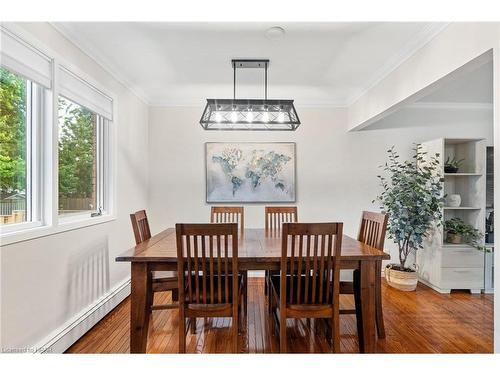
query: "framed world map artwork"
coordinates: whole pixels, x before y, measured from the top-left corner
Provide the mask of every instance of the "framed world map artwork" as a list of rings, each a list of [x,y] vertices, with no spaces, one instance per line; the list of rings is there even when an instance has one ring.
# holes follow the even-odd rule
[[[271,142],[273,143],[206,143],[206,199],[208,203],[223,202],[295,202],[295,143]]]

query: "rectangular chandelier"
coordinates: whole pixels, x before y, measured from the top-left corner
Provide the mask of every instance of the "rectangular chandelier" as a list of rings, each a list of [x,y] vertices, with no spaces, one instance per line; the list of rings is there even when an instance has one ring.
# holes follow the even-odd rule
[[[297,113],[293,104],[293,100],[259,99],[207,99],[207,104],[201,118],[200,125],[206,130],[296,130],[300,123]]]
[[[207,99],[207,103],[200,120],[201,126],[206,130],[282,130],[293,131],[297,129],[300,124],[300,122],[292,100],[267,99],[267,94],[268,70],[269,60],[255,59],[234,60],[231,61],[233,69],[233,99]],[[255,68],[264,69],[264,99],[236,99],[236,70],[242,69]]]

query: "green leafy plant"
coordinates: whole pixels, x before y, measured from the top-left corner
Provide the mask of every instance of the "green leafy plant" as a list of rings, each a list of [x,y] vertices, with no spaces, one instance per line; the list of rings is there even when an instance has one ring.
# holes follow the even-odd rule
[[[446,169],[447,168],[450,167],[450,168],[454,168],[459,169],[465,159],[456,159],[454,156],[451,160],[449,156],[446,160],[444,165]]]
[[[387,176],[378,176],[383,189],[374,202],[379,201],[381,210],[389,214],[388,229],[388,236],[398,245],[399,255],[399,265],[392,268],[410,272],[414,270],[405,266],[409,254],[423,247],[423,241],[427,237],[429,229],[434,225],[441,225],[443,201],[442,192],[443,186],[440,171],[439,154],[426,158],[426,153],[422,149],[421,145],[417,145],[413,148],[414,154],[411,160],[401,161],[393,146],[388,151],[388,161],[382,167]]]
[[[482,244],[483,238],[483,234],[478,230],[472,226],[465,223],[462,219],[458,218],[452,218],[445,221],[444,224],[444,230],[448,233],[458,235],[462,237],[463,242],[480,250],[484,250],[485,248]]]

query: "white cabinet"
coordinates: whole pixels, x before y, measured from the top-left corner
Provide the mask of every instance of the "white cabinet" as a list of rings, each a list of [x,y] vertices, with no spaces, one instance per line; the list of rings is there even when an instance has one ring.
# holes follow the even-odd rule
[[[485,208],[486,204],[485,187],[486,180],[485,176],[486,150],[485,141],[481,139],[450,139],[442,138],[422,143],[422,149],[424,159],[428,159],[438,153],[443,179],[443,195],[459,194],[462,200],[459,207],[443,207],[443,219],[446,220],[457,217],[484,233],[485,225]],[[454,245],[446,243],[446,236],[442,226],[433,229],[424,244],[424,248],[417,252],[417,262],[420,281],[438,291],[444,293],[448,293],[454,289],[468,289],[472,292],[479,292],[485,288],[485,279],[484,268],[485,257],[483,252],[465,244]],[[448,158],[464,159],[457,173],[444,173],[444,163]]]

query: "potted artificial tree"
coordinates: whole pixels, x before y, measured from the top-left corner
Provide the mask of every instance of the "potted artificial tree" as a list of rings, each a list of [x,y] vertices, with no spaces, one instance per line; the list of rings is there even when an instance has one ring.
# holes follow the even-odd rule
[[[438,153],[427,158],[419,144],[413,149],[414,153],[412,160],[401,161],[393,146],[389,151],[389,160],[382,167],[387,176],[377,176],[381,181],[382,191],[376,199],[379,203],[382,211],[389,214],[387,234],[398,245],[399,255],[399,263],[386,265],[385,274],[388,284],[398,289],[410,291],[416,289],[418,278],[416,270],[408,265],[408,256],[423,247],[423,242],[432,226],[441,226],[443,201],[442,192],[443,186]]]

